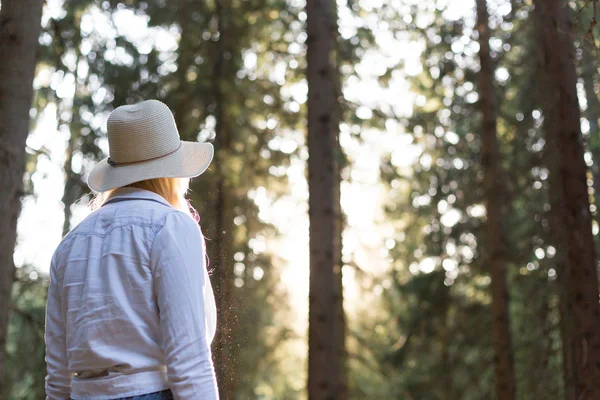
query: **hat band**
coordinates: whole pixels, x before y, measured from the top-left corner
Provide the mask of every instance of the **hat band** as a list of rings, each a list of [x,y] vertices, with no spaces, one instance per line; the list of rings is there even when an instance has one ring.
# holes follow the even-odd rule
[[[164,158],[173,154],[178,151],[181,147],[182,146],[182,142],[180,142],[178,148],[164,155],[148,159],[137,161],[118,163],[117,163],[109,158],[107,159],[107,163],[112,166],[121,166],[126,165],[135,164],[143,162],[151,161]]]

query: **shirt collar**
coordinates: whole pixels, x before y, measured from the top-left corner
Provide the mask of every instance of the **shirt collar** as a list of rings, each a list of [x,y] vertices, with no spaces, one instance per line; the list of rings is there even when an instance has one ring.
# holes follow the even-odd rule
[[[115,190],[112,196],[104,203],[116,202],[120,201],[137,199],[138,200],[146,200],[155,201],[161,203],[170,207],[172,206],[168,201],[158,194],[148,190],[138,188],[130,187],[120,187]]]

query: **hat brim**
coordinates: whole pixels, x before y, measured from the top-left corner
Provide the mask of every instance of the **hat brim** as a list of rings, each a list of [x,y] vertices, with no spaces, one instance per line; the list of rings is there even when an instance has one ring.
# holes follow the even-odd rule
[[[111,166],[107,161],[108,157],[101,161],[94,167],[88,177],[87,184],[93,191],[103,192],[143,180],[158,178],[191,178],[201,175],[208,167],[213,158],[214,152],[213,144],[207,143],[188,142],[182,141],[179,149],[172,154],[158,159],[128,164]]]

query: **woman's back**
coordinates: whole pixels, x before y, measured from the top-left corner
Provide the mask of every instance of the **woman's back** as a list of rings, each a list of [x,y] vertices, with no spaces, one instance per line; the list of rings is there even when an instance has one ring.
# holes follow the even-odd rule
[[[72,399],[92,398],[100,400],[132,396],[171,388],[176,398],[216,398],[216,384],[209,347],[215,332],[216,314],[214,299],[204,260],[203,244],[199,228],[189,216],[175,209],[160,196],[149,191],[132,188],[119,188],[105,205],[93,213],[66,236],[56,251],[52,261],[47,328],[48,354],[48,397],[64,398],[67,388]]]

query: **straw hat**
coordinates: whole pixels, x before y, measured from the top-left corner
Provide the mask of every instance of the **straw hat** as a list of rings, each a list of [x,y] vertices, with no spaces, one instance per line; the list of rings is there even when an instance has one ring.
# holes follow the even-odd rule
[[[213,158],[214,150],[212,144],[181,141],[173,115],[165,104],[156,100],[149,100],[137,104],[118,107],[110,114],[107,124],[110,157],[103,160],[94,167],[88,178],[88,186],[97,193],[127,185],[142,180],[164,177],[194,177],[204,173]]]

